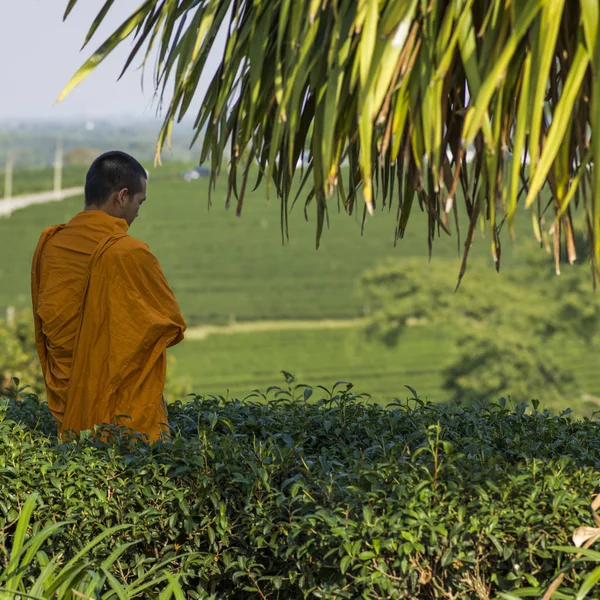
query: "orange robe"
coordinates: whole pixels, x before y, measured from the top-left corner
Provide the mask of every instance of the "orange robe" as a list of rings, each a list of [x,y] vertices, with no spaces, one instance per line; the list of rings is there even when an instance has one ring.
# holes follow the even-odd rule
[[[167,414],[162,395],[166,376],[166,348],[181,342],[186,326],[175,298],[156,259],[146,244],[126,234],[128,226],[125,220],[112,217],[99,209],[79,213],[67,224],[46,228],[42,234],[33,258],[32,273],[32,297],[37,348],[45,379],[49,407],[58,422],[59,435],[68,430],[81,431],[103,423],[125,425],[155,441],[166,428]]]

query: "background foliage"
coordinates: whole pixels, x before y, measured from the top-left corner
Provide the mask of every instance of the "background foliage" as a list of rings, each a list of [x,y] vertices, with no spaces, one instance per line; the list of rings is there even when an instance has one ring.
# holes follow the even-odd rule
[[[570,269],[550,285],[544,285],[549,275],[542,272],[540,250],[521,248],[522,267],[507,271],[502,281],[481,261],[471,261],[469,277],[455,294],[456,278],[440,260],[425,266],[417,259],[395,261],[369,271],[362,278],[370,335],[392,346],[403,344],[407,329],[431,327],[440,331],[440,336],[450,333],[456,349],[449,364],[440,367],[444,378],[443,388],[450,400],[467,402],[477,399],[489,399],[508,394],[520,402],[538,398],[554,406],[563,404],[566,398],[583,400],[579,406],[597,407],[597,400],[576,372],[578,363],[595,354],[599,331],[600,305],[595,298],[585,299],[584,289],[588,279],[587,269],[581,267]],[[575,349],[566,361],[565,350],[569,345]]]
[[[43,376],[36,349],[32,317],[30,313],[25,311],[18,311],[10,322],[5,319],[0,319],[0,393],[8,388],[15,389],[11,379],[16,378],[22,381],[30,382],[31,391],[39,395],[45,392]]]

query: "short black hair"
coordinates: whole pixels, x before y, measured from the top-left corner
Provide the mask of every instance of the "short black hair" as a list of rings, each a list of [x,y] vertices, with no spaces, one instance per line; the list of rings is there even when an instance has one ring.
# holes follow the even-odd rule
[[[147,179],[147,173],[140,163],[133,157],[121,151],[109,151],[96,158],[87,172],[85,186],[85,206],[102,205],[107,201],[111,194],[124,188],[129,190],[132,195],[141,192],[141,178]]]

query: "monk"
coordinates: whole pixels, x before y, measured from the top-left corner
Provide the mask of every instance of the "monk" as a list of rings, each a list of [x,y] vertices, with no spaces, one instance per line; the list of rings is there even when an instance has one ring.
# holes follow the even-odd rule
[[[182,341],[186,326],[177,303],[158,262],[147,245],[126,233],[146,200],[147,173],[138,161],[124,152],[112,151],[97,157],[88,171],[85,184],[85,209],[65,224],[49,227],[43,231],[34,254],[32,268],[32,298],[37,349],[44,374],[49,408],[58,422],[58,433],[93,429],[95,425],[108,424],[124,425],[154,441],[167,431],[168,417],[163,395],[166,372],[166,348]]]

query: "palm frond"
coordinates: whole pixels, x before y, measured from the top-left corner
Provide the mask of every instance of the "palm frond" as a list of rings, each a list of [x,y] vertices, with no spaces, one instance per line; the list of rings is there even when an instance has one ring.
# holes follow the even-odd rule
[[[539,202],[542,189],[550,190],[556,262],[560,261],[562,243],[569,263],[575,261],[572,212],[582,204],[596,272],[600,267],[600,177],[593,166],[600,160],[600,140],[591,135],[600,117],[600,46],[597,42],[599,13],[597,0],[277,0],[146,0],[99,48],[66,86],[61,99],[125,39],[132,36],[136,42],[125,69],[145,45],[160,45],[153,79],[161,102],[169,95],[157,148],[157,161],[174,123],[187,114],[220,32],[226,34],[225,50],[195,120],[196,134],[205,136],[200,161],[210,158],[213,185],[230,147],[229,186],[241,209],[248,171],[243,161],[254,159],[281,199],[282,229],[287,234],[287,217],[299,158],[309,151],[312,189],[305,188],[307,207],[315,199],[318,245],[331,198],[337,191],[350,214],[361,191],[367,212],[372,213],[381,197],[383,205],[397,201],[396,240],[406,230],[415,196],[428,215],[430,248],[438,232],[452,230],[449,213],[455,210],[459,188],[471,224],[464,259],[479,214],[489,225],[492,256],[499,266],[499,231],[504,222],[511,224],[520,204],[533,208]],[[89,41],[113,4],[105,1],[85,40]],[[534,230],[541,229],[539,205],[534,217]],[[78,0],[68,1],[67,15]],[[347,158],[349,169],[340,169]]]

